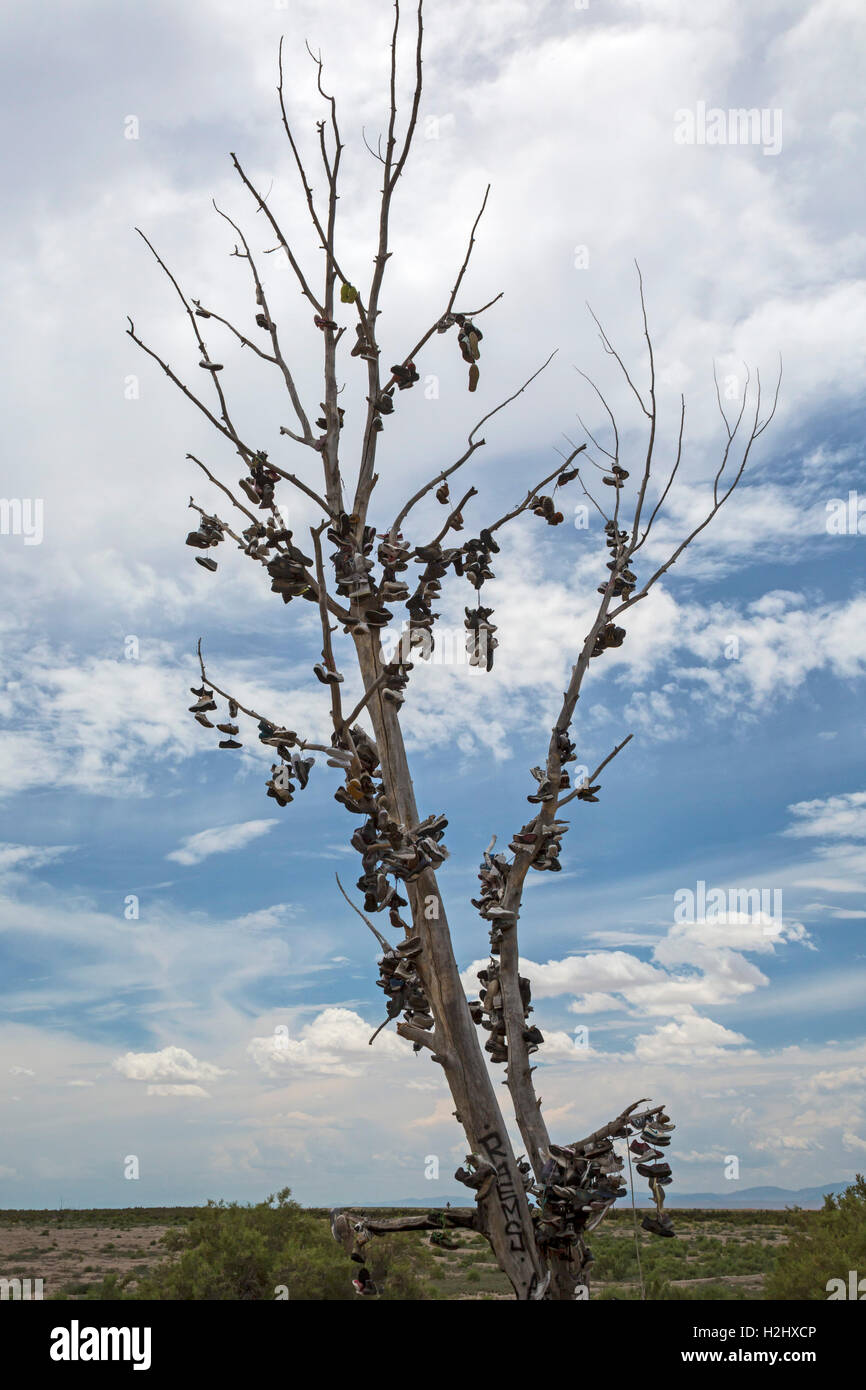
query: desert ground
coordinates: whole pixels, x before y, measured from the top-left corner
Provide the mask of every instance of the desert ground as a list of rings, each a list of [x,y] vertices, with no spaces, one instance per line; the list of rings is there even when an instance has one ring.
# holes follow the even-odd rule
[[[43,1279],[44,1298],[78,1300],[110,1296],[113,1280],[119,1280],[127,1296],[134,1296],[138,1278],[171,1256],[162,1243],[164,1235],[188,1223],[196,1208],[134,1208],[113,1210],[67,1211],[0,1211],[0,1276]],[[766,1274],[778,1249],[786,1243],[792,1217],[786,1211],[680,1211],[673,1213],[678,1238],[666,1241],[640,1232],[637,1237],[645,1296],[651,1300],[761,1300]],[[493,1300],[512,1297],[504,1277],[496,1267],[484,1239],[470,1232],[449,1232],[447,1249],[435,1245],[428,1234],[410,1233],[400,1237],[418,1269],[440,1299]],[[592,1296],[603,1299],[640,1300],[641,1289],[633,1219],[630,1210],[612,1215],[590,1239],[595,1262],[592,1281]],[[328,1212],[317,1208],[314,1214],[326,1224]],[[378,1215],[397,1215],[396,1209],[377,1210]]]

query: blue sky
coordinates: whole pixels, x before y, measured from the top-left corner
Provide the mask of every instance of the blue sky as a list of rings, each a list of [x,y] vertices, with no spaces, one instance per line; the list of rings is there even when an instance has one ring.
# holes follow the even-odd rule
[[[772,381],[780,350],[786,370],[778,413],[727,508],[647,600],[626,616],[626,645],[591,665],[574,726],[581,763],[593,768],[627,732],[635,738],[605,773],[599,804],[571,803],[561,874],[533,874],[521,919],[521,944],[547,1046],[535,1057],[548,1126],[559,1141],[590,1131],[639,1095],[663,1098],[679,1128],[671,1152],[679,1191],[725,1191],[728,1156],[739,1158],[739,1185],[803,1186],[846,1179],[865,1163],[866,789],[862,706],[866,655],[862,181],[852,175],[865,121],[858,75],[866,22],[856,3],[729,5],[713,19],[676,0],[588,7],[493,0],[478,13],[430,0],[420,140],[399,192],[381,334],[395,361],[442,311],[487,181],[493,185],[466,286],[467,304],[506,294],[485,316],[481,385],[471,397],[451,339],[434,338],[419,366],[426,389],[407,393],[384,434],[375,518],[382,530],[406,496],[460,453],[470,427],[558,349],[546,373],[490,426],[463,476],[477,487],[466,535],[515,504],[586,425],[603,432],[605,417],[575,366],[597,378],[614,406],[633,475],[642,444],[640,411],[597,340],[588,299],[640,382],[646,381],[633,257],[641,263],[660,379],[661,458],[670,457],[680,390],[688,402],[685,460],[651,555],[662,557],[702,508],[723,441],[711,370],[743,389],[742,361]],[[220,509],[184,458],[191,450],[232,483],[237,461],[124,336],[125,317],[194,382],[188,327],[132,226],[141,225],[195,296],[249,319],[247,290],[210,197],[242,220],[256,251],[270,245],[227,160],[236,149],[316,266],[273,95],[277,36],[286,33],[290,103],[312,159],[318,110],[303,38],[322,45],[347,144],[341,238],[362,282],[372,255],[377,175],[360,135],[381,128],[389,6],[371,3],[245,7],[193,0],[180,13],[161,3],[6,11],[4,96],[18,119],[7,206],[4,496],[43,499],[42,544],[0,534],[4,580],[0,769],[0,1207],[185,1203],[220,1196],[254,1200],[288,1183],[303,1202],[375,1201],[451,1193],[464,1147],[440,1073],[388,1030],[366,1045],[381,1016],[373,939],[337,892],[360,872],[332,770],[321,765],[285,811],[264,795],[270,759],[248,741],[241,753],[220,752],[187,712],[200,635],[213,679],[313,739],[327,738],[327,699],[311,671],[321,646],[312,606],[282,605],[244,558],[224,555],[214,576],[193,565],[187,499]],[[561,528],[525,516],[510,528],[488,587],[500,644],[490,676],[453,663],[416,664],[403,715],[421,813],[445,812],[450,856],[440,880],[468,990],[484,953],[485,929],[469,901],[490,835],[504,845],[529,814],[526,798],[605,567],[600,524],[574,525],[575,492]],[[675,113],[699,104],[781,111],[782,147],[677,145]],[[313,482],[313,465],[276,431],[288,418],[275,384],[229,347],[223,359],[238,415]],[[315,406],[318,341],[289,274],[271,257],[272,300],[293,344],[301,392]],[[675,921],[676,895],[698,887],[782,894],[780,921],[732,908],[722,920]],[[346,354],[344,475],[350,473],[363,382]],[[857,494],[862,532],[829,534],[827,504]],[[448,580],[441,623],[459,630],[470,590]],[[315,508],[288,496],[290,524],[304,538]],[[417,539],[432,533],[440,508],[417,508]],[[347,691],[360,689],[339,635]]]

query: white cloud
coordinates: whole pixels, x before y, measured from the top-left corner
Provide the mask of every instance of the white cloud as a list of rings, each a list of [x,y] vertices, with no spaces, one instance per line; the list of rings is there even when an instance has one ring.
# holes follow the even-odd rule
[[[166,858],[187,866],[194,865],[213,855],[241,849],[266,834],[279,823],[274,819],[259,819],[200,831],[184,839],[181,847],[167,854]]]
[[[629,1006],[624,998],[619,998],[615,995],[601,991],[592,991],[583,994],[581,998],[570,1006],[573,1012],[578,1013],[582,1016],[587,1016],[597,1013],[626,1010]]]
[[[581,305],[590,297],[644,381],[631,255],[643,262],[668,430],[679,383],[689,398],[688,457],[649,560],[695,515],[719,449],[710,360],[747,357],[770,371],[781,345],[787,373],[778,423],[757,454],[751,479],[656,597],[629,614],[627,646],[593,665],[593,705],[625,706],[647,740],[670,740],[709,715],[764,717],[823,673],[842,683],[866,670],[866,610],[845,545],[822,532],[822,502],[860,468],[860,443],[812,446],[831,420],[833,439],[863,383],[864,248],[861,185],[850,176],[860,122],[863,6],[831,0],[760,16],[743,0],[708,18],[685,0],[650,0],[609,10],[502,0],[471,8],[440,0],[428,21],[424,112],[442,115],[438,140],[420,140],[395,206],[395,248],[381,322],[389,344],[410,344],[441,310],[485,180],[495,185],[464,292],[478,304],[504,286],[507,295],[486,320],[481,387],[471,398],[452,340],[434,338],[419,369],[440,376],[440,403],[408,392],[384,431],[375,521],[391,521],[399,500],[455,454],[470,425],[559,343],[562,354],[508,414],[489,421],[489,442],[464,471],[482,494],[466,512],[470,529],[522,496],[579,406],[594,431],[602,411],[576,388],[572,361],[608,377]],[[209,507],[226,500],[182,462],[191,447],[231,482],[237,462],[144,358],[117,346],[118,288],[147,336],[201,377],[170,291],[127,230],[133,220],[147,228],[192,290],[247,321],[251,304],[208,195],[242,215],[258,249],[267,240],[222,154],[236,147],[268,188],[294,244],[315,251],[273,101],[275,40],[285,26],[290,53],[321,39],[347,132],[380,126],[390,15],[370,0],[335,0],[326,14],[311,0],[263,10],[257,25],[226,0],[193,0],[183,13],[139,7],[123,39],[134,68],[116,64],[114,11],[100,1],[40,33],[46,70],[64,69],[64,85],[46,92],[13,70],[0,98],[21,111],[3,213],[12,254],[2,266],[7,317],[8,492],[37,488],[46,500],[46,542],[38,550],[1,546],[17,614],[8,627],[0,711],[13,727],[0,752],[0,791],[50,799],[64,824],[80,810],[68,793],[135,798],[194,758],[218,757],[221,777],[263,772],[267,755],[254,746],[224,758],[186,712],[196,664],[189,633],[218,629],[220,682],[323,742],[329,735],[327,700],[309,673],[284,669],[295,642],[319,645],[312,605],[281,607],[246,560],[221,553],[219,575],[203,576],[182,544],[190,489]],[[155,1026],[192,1006],[219,1038],[242,987],[279,977],[299,991],[338,947],[321,928],[321,960],[305,940],[279,941],[292,906],[261,907],[232,923],[170,911],[152,900],[136,933],[87,902],[0,903],[1,930],[65,964],[61,980],[14,975],[13,1009],[127,1008],[144,978],[155,986],[146,1020]],[[500,648],[492,678],[417,665],[404,717],[413,749],[458,746],[465,766],[513,756],[512,730],[548,729],[573,642],[583,634],[599,570],[593,537],[526,521],[495,563]],[[816,1058],[773,1059],[759,1076],[746,1050],[695,1011],[770,995],[763,969],[805,936],[763,942],[757,922],[727,923],[731,930],[614,939],[618,947],[658,947],[645,961],[603,951],[538,965],[540,1003],[573,993],[572,1009],[624,1023],[670,1014],[680,1031],[667,1040],[678,1057],[691,1027],[709,1023],[702,1069],[763,1090],[754,1123],[785,1123],[791,1095]],[[369,1024],[349,1008],[299,1030],[283,1059],[261,1038],[255,1056],[267,1075],[307,1091],[301,1113],[314,1114],[323,1067],[357,1104],[358,1124],[383,1095],[374,1058],[412,1055],[388,1030],[368,1049]],[[785,153],[677,148],[671,137],[673,107],[704,97],[737,106],[752,92],[785,108]],[[831,892],[855,892],[866,880],[859,807],[829,801],[796,821],[827,842],[799,876]],[[285,404],[237,352],[224,373],[245,426],[282,461],[302,453],[276,435]],[[363,149],[347,148],[340,240],[359,267],[371,261],[376,190]],[[289,278],[267,257],[305,400],[319,400],[314,331]],[[861,984],[843,965],[830,976],[774,985],[773,1008],[833,1007]],[[86,116],[97,84],[108,110],[125,111],[131,73],[148,98],[143,140],[133,145]],[[694,585],[771,563],[773,590],[755,600],[695,598]],[[350,478],[366,378],[347,372],[344,471]],[[311,68],[290,89],[305,135],[320,112]],[[824,567],[830,601],[780,571],[800,556]],[[586,1105],[607,1106],[611,1066],[586,1059]],[[630,456],[640,443],[627,388],[611,387]],[[51,862],[15,845],[7,873],[35,871]],[[269,1146],[260,1126],[244,1157],[257,1181]],[[198,1084],[182,1071],[139,1078],[156,1088]],[[23,50],[34,36],[26,6],[9,22]],[[122,658],[126,628],[142,631],[142,660]],[[303,536],[314,509],[292,495],[293,524]],[[448,594],[441,609],[461,622],[463,594]],[[532,209],[532,274],[525,271],[527,209]],[[123,399],[125,374],[137,374],[142,398]],[[418,510],[418,537],[438,511],[433,502]],[[574,244],[587,244],[590,269],[575,269]],[[329,45],[329,34],[363,32],[363,41]],[[727,634],[739,636],[740,658],[724,660]],[[43,183],[52,194],[30,235]],[[237,659],[256,633],[262,656]],[[173,855],[195,854],[193,835]],[[92,382],[102,383],[95,423]],[[259,932],[252,961],[245,932]]]
[[[247,914],[234,920],[234,926],[240,931],[270,931],[290,925],[296,914],[296,910],[292,904],[280,903]]]
[[[453,1101],[447,1097],[440,1097],[435,1103],[433,1110],[428,1115],[419,1117],[410,1122],[410,1128],[418,1129],[431,1128],[442,1126],[448,1126],[453,1118]]]
[[[726,1049],[742,1046],[747,1040],[744,1035],[734,1032],[707,1018],[692,1016],[677,1022],[671,1022],[659,1026],[650,1034],[639,1034],[635,1040],[634,1052],[639,1060],[649,1062],[697,1062],[725,1055]]]
[[[571,994],[577,997],[568,1004],[569,1011],[581,1017],[626,1010],[635,1015],[693,1016],[695,1009],[730,1003],[769,985],[769,979],[744,953],[772,956],[787,945],[813,946],[802,924],[773,923],[773,934],[768,934],[765,913],[724,913],[724,920],[674,924],[654,942],[649,962],[623,950],[592,951],[542,963],[521,958],[520,970],[532,980],[533,998],[539,1000]],[[484,963],[476,960],[461,974],[466,991],[477,991],[477,971]]]
[[[585,1063],[588,1059],[597,1055],[588,1038],[586,1044],[578,1044],[577,1040],[566,1032],[561,1030],[544,1029],[543,1057],[545,1061],[555,1062],[560,1061]]]
[[[6,843],[1,843],[0,848],[0,876],[5,876],[22,870],[33,871],[55,863],[74,850],[75,846],[34,846]]]
[[[841,1068],[830,1071],[822,1071],[812,1076],[807,1079],[807,1087],[809,1092],[819,1092],[843,1090],[855,1092],[860,1092],[866,1085],[866,1067],[860,1066]]]
[[[300,1072],[316,1073],[328,1076],[356,1077],[383,1056],[393,1058],[411,1053],[411,1046],[393,1032],[386,1030],[379,1034],[373,1047],[368,1044],[376,1025],[370,1026],[355,1011],[330,1006],[301,1028],[298,1037],[290,1037],[285,1032],[254,1038],[248,1048],[249,1054],[258,1067],[269,1076],[278,1077]]]
[[[826,798],[796,803],[788,808],[796,818],[795,823],[783,833],[793,837],[824,837],[832,839],[866,839],[866,792],[853,792]]]
[[[520,962],[521,973],[529,975],[532,981],[533,998],[540,999],[554,997],[567,993],[591,993],[596,991],[613,990],[624,993],[628,988],[656,982],[660,973],[652,965],[622,951],[612,951],[570,956],[562,960],[537,963],[524,959]],[[477,990],[476,971],[486,963],[480,960],[473,963],[463,974],[464,987]]]
[[[122,638],[117,639],[116,654],[106,656],[104,636],[99,636],[100,653],[83,655],[45,640],[35,642],[24,627],[4,632],[6,688],[0,693],[0,717],[13,727],[0,743],[0,797],[45,787],[49,777],[53,787],[106,796],[147,795],[155,773],[190,758],[233,760],[238,774],[266,774],[270,760],[247,724],[241,734],[242,749],[230,754],[217,749],[217,735],[197,725],[188,711],[197,674],[191,657],[165,640],[143,643],[139,660],[124,660]],[[220,675],[254,705],[278,720],[289,702],[302,730],[317,741],[326,734],[329,713],[317,695],[321,689],[310,667],[290,668],[287,689],[285,665],[265,658],[255,662],[229,660],[221,663]],[[292,690],[294,669],[298,669],[301,688]],[[10,847],[11,865],[14,869],[17,846]],[[49,852],[57,855],[70,848],[60,846]]]
[[[213,1080],[226,1074],[225,1070],[211,1063],[198,1060],[186,1049],[171,1045],[156,1052],[127,1053],[113,1061],[114,1068],[128,1079],[147,1082],[160,1087],[168,1084],[172,1089],[176,1083],[185,1089],[190,1083]],[[174,1093],[171,1089],[167,1091],[161,1090],[153,1093],[164,1094]],[[194,1093],[200,1093],[197,1086]]]
[[[156,1083],[147,1085],[147,1094],[157,1096],[209,1097],[209,1093],[201,1086],[193,1084],[178,1084]]]
[[[722,911],[716,918],[674,924],[654,948],[653,959],[664,965],[684,964],[699,965],[710,968],[733,960],[735,952],[773,954],[776,946],[788,941],[810,946],[808,931],[801,924],[775,920],[770,914],[763,911],[753,912]]]
[[[818,902],[805,905],[804,912],[823,914],[839,920],[856,920],[866,918],[866,909],[847,909],[835,905]]]
[[[773,935],[767,934],[766,914],[729,912],[718,920],[675,923],[656,939],[648,961],[622,950],[593,951],[543,963],[521,958],[520,971],[530,978],[535,1002],[572,994],[566,1009],[582,1021],[611,1014],[612,1021],[591,1025],[589,1034],[654,1016],[672,1019],[649,1033],[637,1033],[630,1055],[642,1060],[708,1060],[736,1047],[748,1055],[747,1036],[724,1027],[702,1012],[741,1000],[768,986],[771,981],[746,955],[756,953],[769,958],[793,944],[813,948],[805,928],[795,923],[773,922]],[[556,1057],[546,1044],[540,1060],[553,1062],[576,1052],[568,1034],[557,1033]],[[476,961],[461,974],[467,993],[477,990],[477,971],[484,962]],[[555,1036],[544,1027],[542,1008],[538,1011],[548,1045]]]
[[[601,692],[611,701],[623,694],[622,723],[642,739],[668,743],[691,732],[697,711],[702,721],[745,713],[754,718],[786,702],[821,671],[842,679],[866,675],[866,599],[856,596],[830,604],[790,591],[776,591],[754,602],[701,602],[700,598],[677,599],[665,580],[644,603],[622,616],[628,639],[623,646],[590,668],[587,693]],[[481,673],[458,662],[444,660],[447,642],[428,664],[417,659],[404,719],[412,748],[453,744],[455,722],[461,726],[465,757],[482,751],[502,760],[512,755],[508,730],[518,724],[543,729],[553,718],[582,634],[592,625],[594,590],[606,556],[594,548],[574,566],[572,580],[551,577],[545,554],[528,523],[510,534],[507,551],[496,559],[495,616],[501,635],[492,673]],[[462,623],[461,596],[446,591],[441,604],[442,621],[454,633]],[[772,498],[752,499],[762,522],[754,537],[756,550],[766,545],[766,516],[774,515]],[[737,659],[725,656],[732,637],[739,643]],[[720,553],[733,563],[730,544],[720,541]],[[609,711],[600,703],[597,709],[607,723]]]
[[[756,1151],[773,1153],[779,1151],[786,1151],[805,1152],[822,1148],[822,1146],[816,1139],[799,1136],[788,1133],[782,1133],[753,1140],[753,1146]]]

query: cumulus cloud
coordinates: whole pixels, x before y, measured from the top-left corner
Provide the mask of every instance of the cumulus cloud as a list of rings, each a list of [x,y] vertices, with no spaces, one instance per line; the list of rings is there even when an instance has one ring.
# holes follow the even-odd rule
[[[641,1060],[711,1059],[732,1048],[743,1048],[748,1038],[707,1018],[702,1011],[734,1002],[770,985],[769,977],[746,957],[753,952],[770,958],[789,945],[813,946],[802,924],[772,921],[761,911],[751,914],[728,911],[717,920],[673,923],[653,944],[648,961],[624,950],[591,951],[541,963],[521,957],[520,970],[532,981],[533,999],[539,1001],[572,995],[566,1009],[582,1020],[605,1015],[626,1016],[626,1021],[656,1016],[672,1019],[649,1033],[636,1034],[632,1054]],[[545,1031],[546,1043],[541,1060],[557,1060],[580,1054],[567,1034]],[[461,975],[466,991],[477,990],[477,972],[484,962],[475,960]]]
[[[148,1082],[148,1094],[161,1095],[182,1094],[207,1095],[206,1091],[196,1083],[203,1081],[212,1081],[226,1074],[225,1070],[211,1063],[198,1060],[186,1049],[171,1045],[156,1052],[127,1053],[113,1061],[113,1067],[129,1080]]]
[[[747,1041],[746,1037],[707,1018],[695,1016],[658,1026],[652,1033],[638,1035],[635,1040],[634,1052],[639,1060],[649,1062],[698,1062],[725,1055],[726,1049],[742,1046]]]
[[[546,1029],[544,1033],[544,1061],[585,1062],[597,1055],[596,1050],[592,1045],[588,1035],[574,1037],[561,1030]]]
[[[317,1073],[327,1076],[357,1077],[382,1057],[405,1057],[409,1049],[407,1044],[393,1033],[385,1031],[377,1038],[374,1051],[368,1044],[375,1027],[367,1023],[355,1012],[345,1008],[332,1007],[325,1009],[301,1029],[297,1037],[291,1037],[285,1029],[279,1028],[269,1036],[253,1038],[247,1051],[257,1066],[269,1077],[282,1077],[299,1072]]]
[[[812,945],[802,924],[772,923],[770,932],[766,914],[724,913],[724,920],[674,924],[654,944],[649,961],[622,950],[593,951],[543,963],[521,958],[520,970],[532,979],[533,997],[540,1000],[569,994],[577,996],[567,1007],[576,1014],[587,1015],[628,1008],[642,1014],[691,1014],[696,1007],[729,1003],[770,983],[767,976],[746,957],[746,952],[772,956],[786,944]],[[465,989],[477,989],[477,971],[484,963],[476,960],[462,974]]]
[[[687,964],[711,969],[732,961],[735,953],[743,952],[772,954],[776,945],[788,942],[811,946],[808,932],[802,924],[776,920],[769,912],[758,910],[753,913],[734,911],[721,911],[717,917],[675,923],[653,949],[654,959],[664,965]]]
[[[698,714],[702,722],[744,713],[753,718],[788,702],[822,671],[842,679],[866,675],[866,599],[856,596],[831,604],[790,591],[775,591],[754,602],[681,600],[664,584],[641,606],[623,616],[629,637],[622,648],[606,655],[603,669],[592,672],[595,688],[608,699],[628,690],[621,717],[641,739],[665,744],[689,735]],[[417,660],[412,703],[406,710],[406,724],[413,748],[457,741],[464,756],[484,751],[501,760],[511,755],[509,731],[516,724],[549,725],[581,639],[593,622],[592,597],[605,555],[595,553],[591,563],[576,565],[572,584],[550,577],[527,528],[511,534],[508,554],[497,560],[496,619],[503,634],[492,673],[481,673],[448,656],[449,646],[434,652],[430,664]],[[456,633],[463,617],[447,590],[441,606]],[[604,704],[597,711],[608,718]]]

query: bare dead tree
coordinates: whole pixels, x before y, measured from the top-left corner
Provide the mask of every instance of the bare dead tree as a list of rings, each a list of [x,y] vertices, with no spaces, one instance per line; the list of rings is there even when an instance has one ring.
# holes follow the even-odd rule
[[[571,787],[567,765],[578,756],[570,732],[589,663],[625,640],[617,619],[642,600],[718,513],[740,481],[754,445],[773,417],[780,384],[763,418],[761,382],[747,379],[739,412],[730,422],[718,398],[727,437],[704,517],[640,582],[632,566],[658,520],[682,462],[685,403],[680,401],[678,444],[661,488],[656,483],[657,415],[655,364],[640,273],[638,279],[650,384],[642,394],[598,320],[602,349],[614,359],[646,420],[647,442],[636,478],[629,489],[614,412],[592,382],[611,425],[611,449],[589,434],[513,508],[479,528],[477,537],[449,544],[477,490],[473,485],[453,503],[448,483],[485,443],[481,427],[526,389],[547,363],[474,426],[460,455],[414,493],[382,532],[369,519],[380,435],[400,393],[419,380],[414,362],[434,337],[455,330],[474,391],[482,336],[477,321],[501,296],[467,312],[457,307],[488,193],[471,228],[467,250],[441,314],[387,372],[380,364],[379,322],[394,193],[412,146],[422,89],[422,2],[417,3],[413,94],[403,134],[398,134],[397,51],[401,14],[397,0],[391,38],[388,131],[373,154],[382,170],[377,249],[367,294],[358,289],[337,237],[338,184],[343,147],[335,99],[324,89],[322,58],[311,54],[326,115],[316,126],[326,197],[318,204],[286,110],[280,44],[278,97],[281,117],[324,265],[320,283],[311,285],[268,200],[232,153],[232,165],[276,242],[266,253],[284,256],[312,313],[322,343],[324,398],[314,429],[280,339],[261,271],[241,226],[216,208],[238,238],[232,254],[248,264],[258,338],[186,294],[146,237],[141,234],[184,307],[213,396],[194,392],[129,322],[128,334],[235,449],[246,470],[235,491],[198,457],[187,455],[236,510],[237,530],[190,499],[201,520],[188,539],[206,569],[217,568],[209,551],[228,540],[262,567],[285,604],[300,597],[318,606],[323,658],[314,670],[330,696],[331,743],[322,745],[254,710],[210,679],[199,648],[200,678],[192,713],[207,728],[220,696],[228,713],[217,725],[222,747],[235,748],[240,715],[257,722],[260,742],[276,752],[267,793],[284,807],[306,783],[317,752],[341,780],[334,797],[360,821],[351,841],[362,857],[364,910],[347,900],[369,926],[380,947],[380,983],[398,1034],[443,1069],[470,1152],[456,1176],[476,1194],[473,1208],[385,1221],[334,1214],[335,1236],[356,1252],[383,1231],[463,1227],[483,1232],[519,1300],[572,1298],[589,1289],[586,1237],[625,1189],[612,1141],[644,1133],[652,1145],[670,1142],[663,1107],[636,1101],[591,1134],[564,1146],[551,1142],[529,1059],[544,1039],[529,1022],[531,986],[519,973],[518,923],[528,870],[556,870],[567,823],[558,817],[571,801],[594,802],[604,770],[633,737],[627,735],[589,776]],[[495,629],[479,597],[504,528],[529,510],[554,526],[563,520],[556,493],[575,481],[603,519],[610,559],[593,622],[576,657],[535,786],[530,817],[515,833],[508,856],[484,851],[477,908],[490,929],[490,964],[481,974],[481,997],[470,1005],[463,989],[436,872],[446,857],[444,816],[418,812],[399,713],[415,655],[431,654],[441,580],[452,574],[470,580],[478,606],[466,609],[467,649],[471,664],[492,667]],[[236,425],[216,362],[205,343],[200,325],[209,319],[277,372],[293,415],[280,435],[320,458],[321,491],[278,464]],[[344,308],[356,318],[352,355],[367,368],[367,405],[353,496],[347,500],[338,351],[346,329],[334,316]],[[307,556],[285,526],[276,498],[285,484],[301,492],[320,513]],[[339,624],[352,639],[365,694],[348,713],[343,706],[331,635]],[[439,533],[425,542],[403,538],[414,507],[433,490],[448,512]],[[515,1155],[485,1056],[506,1066],[507,1084],[527,1158]],[[594,461],[611,503],[603,507],[586,486],[582,456],[591,444],[605,461]],[[407,613],[397,651],[386,653],[382,635],[398,604]],[[670,1235],[658,1168],[649,1176],[659,1210],[648,1229]],[[386,911],[398,944],[392,946],[367,915]],[[326,568],[322,534],[336,547]],[[414,588],[407,580],[411,563],[421,567]],[[479,1024],[490,1034],[482,1049]]]

